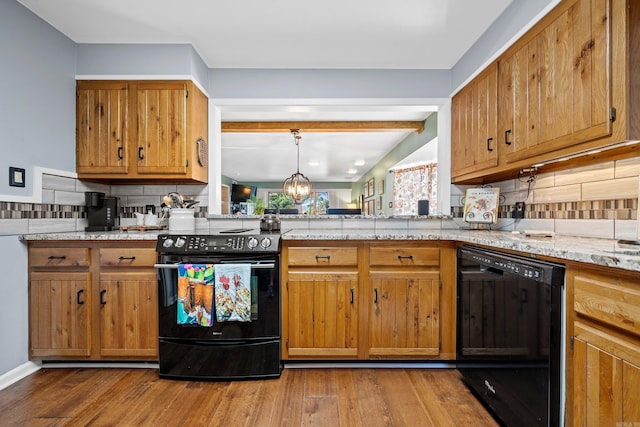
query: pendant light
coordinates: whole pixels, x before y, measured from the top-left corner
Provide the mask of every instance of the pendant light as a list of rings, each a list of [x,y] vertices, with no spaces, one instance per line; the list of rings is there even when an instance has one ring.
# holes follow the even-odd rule
[[[298,129],[291,129],[291,134],[293,135],[295,144],[297,148],[297,171],[284,181],[283,186],[283,192],[291,196],[297,205],[303,202],[311,193],[311,183],[307,177],[300,173],[299,168],[299,142],[301,137]]]

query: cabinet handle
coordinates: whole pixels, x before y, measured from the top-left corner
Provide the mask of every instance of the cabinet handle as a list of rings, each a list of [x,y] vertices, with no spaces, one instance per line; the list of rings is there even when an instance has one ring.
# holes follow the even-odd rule
[[[138,158],[139,160],[143,160],[144,158],[143,154],[142,156],[142,152],[144,148],[145,147],[139,147],[138,150]]]
[[[118,147],[117,154],[118,159],[121,160],[123,159],[123,147]]]
[[[487,139],[487,151],[492,152],[493,150],[492,146],[491,148],[491,143],[493,139],[493,137],[491,137]]]
[[[105,293],[106,295],[107,290],[102,290],[100,293],[100,304],[102,305],[106,305],[106,301],[104,299]]]
[[[316,255],[315,257],[317,261],[321,259],[326,259],[328,262],[330,259],[330,255],[322,256],[320,256]]]
[[[135,256],[127,257],[121,256],[118,258],[120,261],[125,260],[130,260],[132,261],[136,259],[136,257]]]
[[[378,292],[377,288],[374,288],[375,297],[374,298],[374,304],[377,304],[378,302]]]
[[[505,131],[505,144],[507,145],[511,145],[512,143],[513,142],[509,141],[509,136],[512,131],[510,130],[512,129],[509,129]]]
[[[77,292],[77,304],[79,305],[83,305],[84,303],[84,302],[81,298],[81,297],[84,292],[84,290],[82,289]]]
[[[54,259],[61,260],[65,260],[66,258],[66,256],[54,256],[52,255],[47,258],[50,260],[56,260]]]
[[[403,256],[399,255],[396,257],[401,261],[403,259],[413,260],[413,256],[411,255],[407,256]]]
[[[350,288],[351,297],[350,302],[350,304],[354,305],[354,288]]]

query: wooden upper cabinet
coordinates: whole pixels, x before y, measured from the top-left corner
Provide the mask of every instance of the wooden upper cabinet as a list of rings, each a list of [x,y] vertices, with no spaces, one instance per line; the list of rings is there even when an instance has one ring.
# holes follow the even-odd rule
[[[529,158],[579,144],[583,142],[605,137],[611,134],[611,113],[612,103],[610,79],[611,72],[610,25],[610,0],[580,0],[575,2],[545,27],[529,39],[516,43],[516,48],[499,61],[500,131],[503,136],[502,146],[505,162],[512,162]]]
[[[511,46],[491,65],[452,98],[452,181],[459,184],[501,180],[515,177],[519,170],[538,165],[540,172],[566,167],[573,167],[616,158],[637,156],[637,146],[613,146],[618,142],[640,140],[640,75],[637,71],[640,61],[640,31],[640,2],[629,0],[563,0],[550,12]],[[483,128],[478,115],[479,94],[478,81],[484,73],[491,74],[497,65],[497,133],[493,155],[497,155],[497,165],[487,166],[472,146],[479,147],[485,136],[477,130]],[[570,157],[572,162],[556,162]]]
[[[452,101],[452,176],[457,176],[494,167],[498,165],[498,152],[496,148],[497,138],[496,132],[497,126],[497,64],[492,64],[459,93],[455,95]]]
[[[190,81],[137,81],[121,82],[79,81],[77,105],[77,171],[80,178],[115,180],[168,180],[183,182],[207,182],[208,178],[208,98]]]
[[[187,142],[186,104],[187,98],[186,82],[170,83],[156,83],[150,82],[137,85],[137,169],[140,174],[185,174],[187,170],[186,148]]]
[[[76,166],[78,174],[91,175],[104,173],[113,174],[128,174],[128,125],[127,121],[128,113],[128,91],[126,82],[92,81],[91,82],[77,82],[76,120],[77,131]]]

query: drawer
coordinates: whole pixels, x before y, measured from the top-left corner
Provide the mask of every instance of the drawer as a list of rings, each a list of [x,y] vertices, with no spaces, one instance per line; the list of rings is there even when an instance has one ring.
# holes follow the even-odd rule
[[[157,261],[157,254],[154,248],[100,248],[100,265],[110,267],[152,267]]]
[[[89,256],[89,248],[50,247],[45,248],[29,248],[29,263],[30,267],[82,267],[90,265]]]
[[[594,280],[589,277],[577,276],[575,280],[574,295],[574,310],[581,315],[621,329],[634,334],[640,337],[640,287],[635,283],[612,279],[606,280]]]
[[[357,266],[358,262],[358,251],[357,247],[293,247],[288,249],[288,266]]]
[[[370,247],[370,266],[439,266],[440,262],[440,248],[434,248],[377,247]]]

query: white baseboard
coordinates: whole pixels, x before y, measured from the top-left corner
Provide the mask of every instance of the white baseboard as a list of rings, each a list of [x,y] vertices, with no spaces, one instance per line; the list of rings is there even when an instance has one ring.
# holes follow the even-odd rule
[[[41,364],[29,361],[23,364],[0,376],[0,390],[4,389],[18,381],[34,373],[41,369]]]

